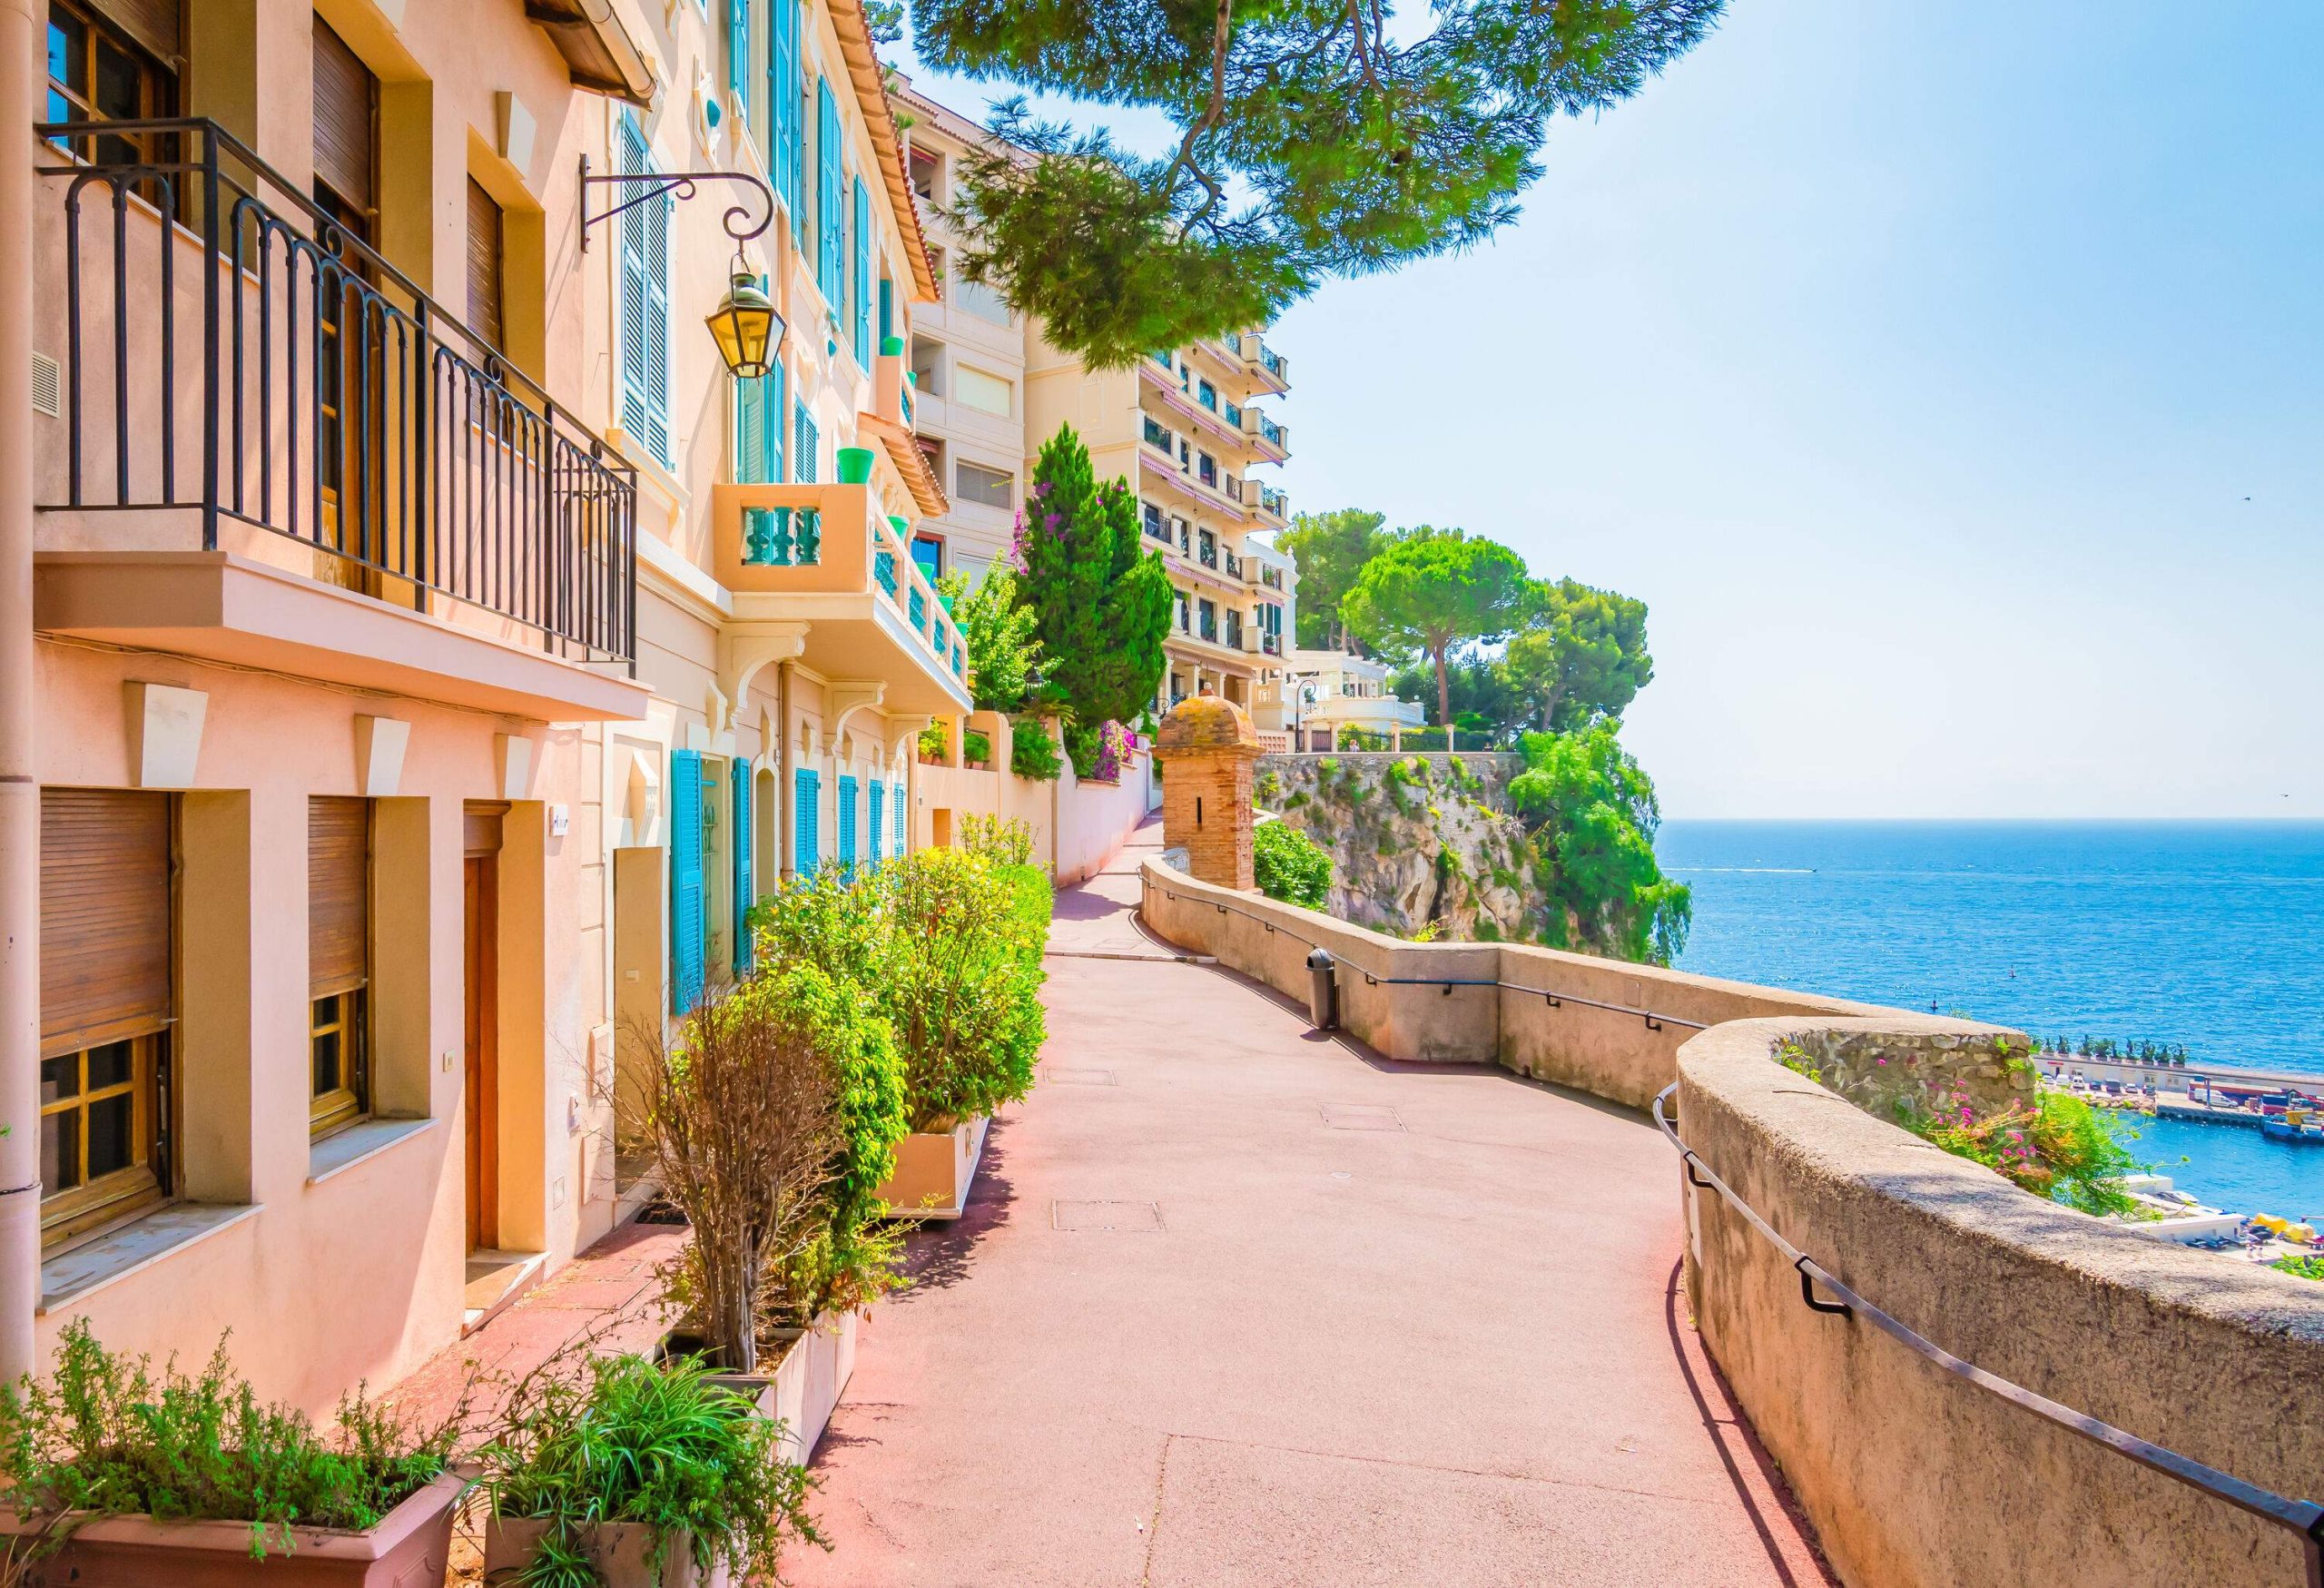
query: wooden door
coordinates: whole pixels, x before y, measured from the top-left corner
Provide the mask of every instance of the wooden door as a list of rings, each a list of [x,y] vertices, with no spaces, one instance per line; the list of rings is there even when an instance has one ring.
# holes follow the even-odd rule
[[[467,1237],[470,1251],[497,1247],[497,855],[470,853],[464,861],[465,1057]]]

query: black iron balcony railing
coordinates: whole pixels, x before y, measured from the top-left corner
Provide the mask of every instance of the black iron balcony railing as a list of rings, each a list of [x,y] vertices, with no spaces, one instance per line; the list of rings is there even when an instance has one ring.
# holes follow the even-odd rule
[[[439,305],[365,240],[212,122],[190,120],[45,124],[34,129],[61,158],[38,171],[62,217],[36,216],[44,242],[62,249],[64,459],[42,469],[41,506],[85,512],[196,508],[203,549],[221,549],[221,533],[253,545],[237,525],[300,541],[320,555],[319,577],[420,611],[460,604],[506,620],[566,660],[634,663],[636,474],[484,338]]]

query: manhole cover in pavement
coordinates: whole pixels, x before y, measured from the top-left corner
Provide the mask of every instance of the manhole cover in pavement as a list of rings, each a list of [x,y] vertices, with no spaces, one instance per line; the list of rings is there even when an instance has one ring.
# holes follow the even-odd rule
[[[1047,1068],[1042,1072],[1045,1079],[1052,1083],[1106,1086],[1117,1085],[1115,1071],[1104,1069],[1069,1068]]]
[[[1394,1109],[1386,1106],[1338,1104],[1326,1103],[1320,1106],[1324,1121],[1329,1128],[1356,1130],[1402,1130],[1403,1127]]]
[[[1133,1232],[1163,1232],[1163,1227],[1157,1205],[1149,1201],[1081,1200],[1058,1200],[1053,1202],[1053,1228],[1061,1231]]]

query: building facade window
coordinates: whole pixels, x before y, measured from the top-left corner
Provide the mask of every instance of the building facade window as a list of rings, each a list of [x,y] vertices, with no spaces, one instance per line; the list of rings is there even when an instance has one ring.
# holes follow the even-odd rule
[[[63,123],[130,122],[168,118],[177,113],[178,77],[172,64],[183,53],[176,5],[91,4],[89,0],[52,0],[48,7],[45,121]],[[74,151],[105,164],[148,163],[173,152],[162,147],[166,133],[105,134]]]
[[[1218,636],[1217,623],[1217,608],[1215,601],[1206,598],[1198,602],[1198,636],[1206,641],[1216,642]]]
[[[174,811],[169,795],[137,791],[49,789],[42,791],[39,1118],[43,1240],[51,1246],[161,1201],[171,1189],[168,1098],[174,1001]]]
[[[998,327],[1008,328],[1014,324],[1014,317],[1006,301],[998,291],[988,283],[964,280],[954,286],[953,300],[964,312]]]
[[[1013,382],[961,362],[955,367],[953,397],[961,406],[999,418],[1011,418],[1015,412]]]
[[[911,553],[915,563],[931,585],[945,573],[945,542],[941,537],[918,532],[913,538],[911,546]]]
[[[309,799],[310,1122],[312,1134],[327,1134],[362,1118],[369,1110],[369,991],[371,979],[371,805],[363,798],[316,797]]]
[[[1009,473],[960,459],[956,466],[956,497],[964,501],[1005,509],[1015,506],[1014,476]]]
[[[946,395],[947,388],[944,377],[944,357],[947,344],[931,338],[916,336],[912,339],[911,365],[915,390],[920,396],[941,398]]]

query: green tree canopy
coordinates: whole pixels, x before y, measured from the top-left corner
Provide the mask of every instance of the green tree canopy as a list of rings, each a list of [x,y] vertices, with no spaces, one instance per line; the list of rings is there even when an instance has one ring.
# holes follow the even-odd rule
[[[970,689],[976,708],[1007,714],[1020,710],[1037,681],[1041,648],[1037,614],[1019,602],[1016,572],[1004,566],[994,566],[973,589],[969,587],[965,575],[956,568],[939,578],[937,588],[950,603],[950,611],[964,637]]]
[[[1018,146],[966,161],[955,216],[976,240],[960,262],[967,279],[995,283],[1014,308],[1043,316],[1050,340],[1097,367],[1126,367],[1146,351],[1264,323],[1327,277],[1375,271],[1482,242],[1518,213],[1517,196],[1541,171],[1535,155],[1553,115],[1596,113],[1624,100],[1712,29],[1725,0],[1438,0],[1397,15],[1390,0],[1187,4],[1180,0],[912,0],[914,50],[930,67],[1084,103],[1158,111],[1179,134],[1168,153],[1148,157],[1118,147],[1106,133],[1035,120],[1020,96],[998,107],[993,130]]]
[[[1521,745],[1528,767],[1511,783],[1511,797],[1521,818],[1532,823],[1537,873],[1548,899],[1547,941],[1552,946],[1667,965],[1682,950],[1692,916],[1689,890],[1664,877],[1652,847],[1660,817],[1651,780],[1618,742],[1615,725],[1610,720],[1571,734],[1525,734]]]
[[[1447,662],[1448,701],[1452,721],[1465,732],[1473,731],[1513,745],[1518,732],[1526,725],[1523,704],[1511,687],[1498,657],[1472,653],[1457,654]],[[1424,705],[1433,722],[1438,710],[1433,669],[1425,657],[1391,676],[1390,687],[1400,699]]]
[[[1166,663],[1161,646],[1170,626],[1173,595],[1160,556],[1146,548],[1138,525],[1137,502],[1124,480],[1096,481],[1087,448],[1070,426],[1062,426],[1038,455],[1026,516],[1019,523],[1016,548],[1018,601],[1033,614],[1045,674],[1035,697],[1086,723],[1139,720],[1151,709]]]
[[[1645,603],[1567,578],[1542,585],[1532,614],[1525,626],[1510,638],[1499,664],[1508,692],[1521,707],[1521,716],[1547,731],[1567,731],[1604,716],[1619,716],[1652,676],[1652,661],[1647,648]]]
[[[1433,665],[1441,723],[1451,720],[1447,657],[1452,647],[1466,642],[1499,640],[1524,620],[1536,592],[1521,557],[1491,539],[1423,526],[1393,541],[1370,559],[1341,605],[1349,629],[1387,653],[1423,652]]]
[[[1307,649],[1333,649],[1347,641],[1340,607],[1366,562],[1396,535],[1384,528],[1384,515],[1359,508],[1342,508],[1321,513],[1299,513],[1277,541],[1296,561],[1296,645]]]

